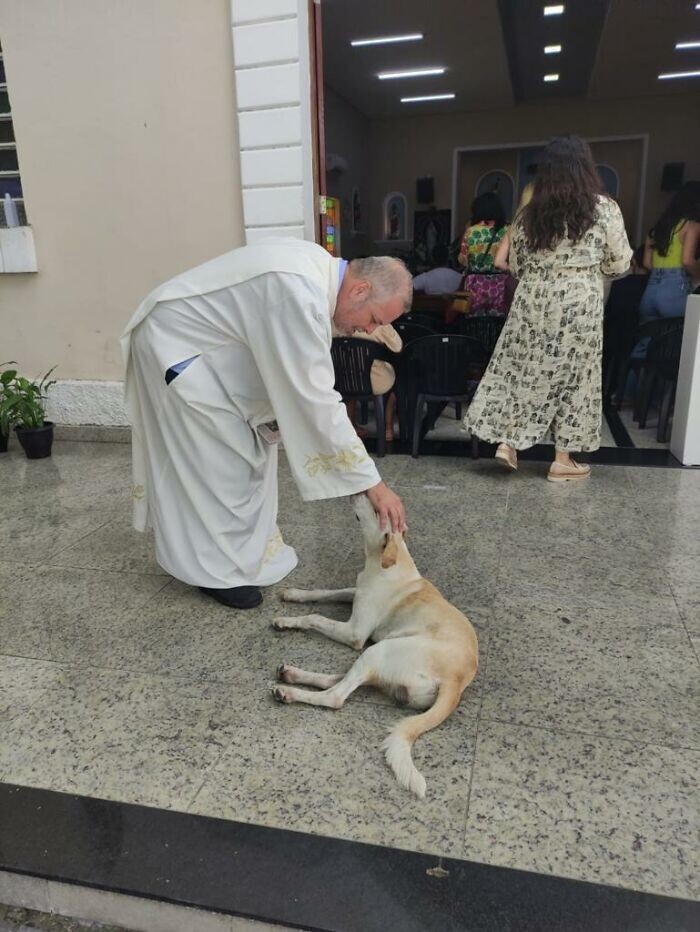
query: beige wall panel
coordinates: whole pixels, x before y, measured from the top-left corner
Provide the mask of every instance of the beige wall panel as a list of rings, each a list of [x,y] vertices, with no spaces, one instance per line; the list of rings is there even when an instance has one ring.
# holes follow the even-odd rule
[[[555,133],[569,131],[589,137],[650,134],[643,215],[643,230],[651,225],[667,197],[660,189],[662,165],[670,160],[686,162],[686,178],[700,178],[700,95],[690,94],[684,96],[598,101],[571,100],[549,105],[524,105],[508,110],[426,116],[373,122],[371,139],[372,193],[370,208],[373,239],[381,239],[381,203],[387,192],[397,190],[406,193],[411,213],[415,210],[415,180],[425,175],[434,175],[438,208],[452,207],[453,152],[456,147],[541,141]]]
[[[0,5],[0,27],[28,215],[34,230],[39,270],[36,274],[0,277],[0,330],[4,352],[31,375],[57,363],[56,376],[63,379],[120,379],[123,373],[117,340],[133,310],[151,288],[174,274],[243,243],[243,231],[229,0],[119,0],[71,0],[42,4],[5,0]]]

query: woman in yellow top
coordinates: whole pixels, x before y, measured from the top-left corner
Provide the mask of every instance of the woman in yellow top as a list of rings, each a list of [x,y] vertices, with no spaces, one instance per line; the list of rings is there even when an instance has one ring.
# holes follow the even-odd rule
[[[690,290],[692,278],[700,276],[700,263],[696,258],[700,237],[700,182],[687,182],[673,197],[664,212],[651,230],[645,244],[644,263],[651,272],[640,306],[640,317],[643,322],[661,318],[680,317],[684,315],[687,296]]]

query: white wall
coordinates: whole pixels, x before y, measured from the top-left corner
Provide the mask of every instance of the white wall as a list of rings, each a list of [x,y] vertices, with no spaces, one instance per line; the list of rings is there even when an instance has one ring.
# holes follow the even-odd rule
[[[231,0],[244,210],[246,238],[250,244],[271,235],[314,239],[314,217],[313,148],[311,124],[311,76],[309,54],[309,29],[307,0]]]

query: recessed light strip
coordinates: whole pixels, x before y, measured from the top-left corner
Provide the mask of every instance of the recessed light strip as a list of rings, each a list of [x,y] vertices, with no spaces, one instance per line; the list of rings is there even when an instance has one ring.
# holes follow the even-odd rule
[[[658,75],[658,80],[676,79],[700,77],[700,71],[685,71],[687,72],[663,73]]]
[[[676,43],[675,48],[678,50],[689,49],[693,49],[700,48],[700,41],[690,41],[680,42]]]
[[[444,93],[446,94],[428,95],[424,96],[406,97],[401,98],[402,103],[418,102],[440,100],[454,99],[456,95],[453,93]]]
[[[559,80],[559,73],[551,73],[549,74],[545,74],[543,80],[548,83],[555,82]]]
[[[548,45],[544,47],[544,54],[548,55],[557,54],[561,53],[563,47],[559,44],[554,45]]]
[[[396,79],[418,77],[445,74],[446,67],[435,67],[431,68],[412,70],[380,73],[376,76],[381,80]]]
[[[421,40],[425,37],[420,33],[402,35],[352,40],[350,44],[354,47],[366,46],[395,43]]]
[[[544,16],[549,16],[562,15],[564,12],[564,4],[557,4],[553,5],[545,5],[543,11]]]

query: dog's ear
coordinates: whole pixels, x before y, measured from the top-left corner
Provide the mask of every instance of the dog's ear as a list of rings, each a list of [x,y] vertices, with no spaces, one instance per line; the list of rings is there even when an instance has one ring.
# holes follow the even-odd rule
[[[385,546],[382,554],[381,567],[385,569],[393,566],[396,564],[398,555],[398,547],[394,535],[388,535],[388,541]]]

